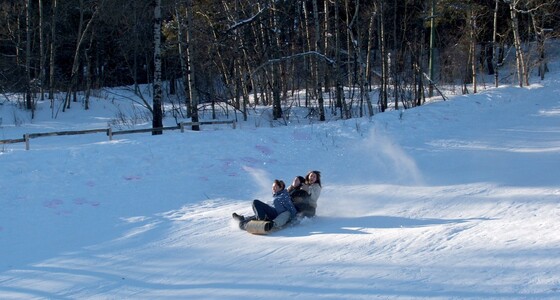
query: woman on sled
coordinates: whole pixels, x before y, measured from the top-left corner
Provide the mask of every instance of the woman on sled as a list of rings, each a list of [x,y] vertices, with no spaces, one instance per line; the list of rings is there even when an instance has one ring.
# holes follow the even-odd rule
[[[322,189],[321,182],[321,175],[319,171],[310,171],[305,178],[298,176],[294,179],[292,185],[288,189],[299,216],[306,217],[313,217],[316,213],[317,203]]]

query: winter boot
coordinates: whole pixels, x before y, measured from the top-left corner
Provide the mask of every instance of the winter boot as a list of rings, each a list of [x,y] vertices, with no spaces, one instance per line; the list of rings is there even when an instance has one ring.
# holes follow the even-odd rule
[[[238,213],[233,213],[232,215],[233,219],[238,220],[236,221],[241,222],[245,220],[244,216],[240,215],[236,214]]]

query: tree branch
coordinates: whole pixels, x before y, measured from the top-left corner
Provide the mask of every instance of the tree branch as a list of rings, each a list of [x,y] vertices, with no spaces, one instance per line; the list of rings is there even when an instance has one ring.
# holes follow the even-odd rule
[[[238,28],[246,25],[251,23],[257,19],[264,11],[268,9],[268,5],[265,5],[261,10],[254,15],[248,18],[249,19],[242,20],[230,26],[229,27],[226,31],[226,33],[228,33]]]
[[[300,53],[275,59],[271,59],[254,69],[250,74],[251,76],[261,69],[267,66],[272,64],[289,60],[297,58],[303,56],[314,55],[319,57],[323,59],[328,63],[332,65],[333,64],[335,63],[335,60],[331,59],[325,55],[316,51],[308,51],[306,52]]]

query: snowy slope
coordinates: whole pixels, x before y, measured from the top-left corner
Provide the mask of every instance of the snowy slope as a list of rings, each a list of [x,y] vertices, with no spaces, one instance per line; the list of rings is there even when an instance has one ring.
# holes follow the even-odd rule
[[[34,139],[28,152],[22,144],[4,145],[0,154],[0,205],[0,299],[330,299],[560,299],[560,177],[560,74],[556,72],[527,88],[504,86],[474,95],[461,96],[401,112],[385,112],[372,118],[310,124],[298,123],[270,128],[242,121],[235,130],[226,125],[203,127],[202,132],[166,132],[161,137],[147,134],[120,135],[110,142],[104,134]],[[290,182],[293,177],[314,169],[322,171],[323,187],[317,217],[267,236],[253,236],[236,228],[230,213],[250,214],[250,199],[270,199],[270,184],[275,177]],[[77,106],[53,119],[47,103],[43,103],[34,122],[17,116],[8,102],[0,107],[3,120],[0,130],[1,138],[19,138],[23,133],[104,127],[116,111],[106,100],[94,100],[92,111],[84,112]],[[22,124],[14,126],[12,119],[22,119]]]

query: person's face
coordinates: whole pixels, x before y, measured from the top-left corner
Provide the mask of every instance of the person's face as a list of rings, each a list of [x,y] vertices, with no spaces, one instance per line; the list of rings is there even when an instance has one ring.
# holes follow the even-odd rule
[[[275,193],[279,191],[280,191],[280,186],[274,183],[273,182],[272,188],[272,192]]]
[[[311,184],[315,183],[317,179],[317,175],[316,174],[312,172],[312,174],[311,172],[308,176],[308,179]]]

